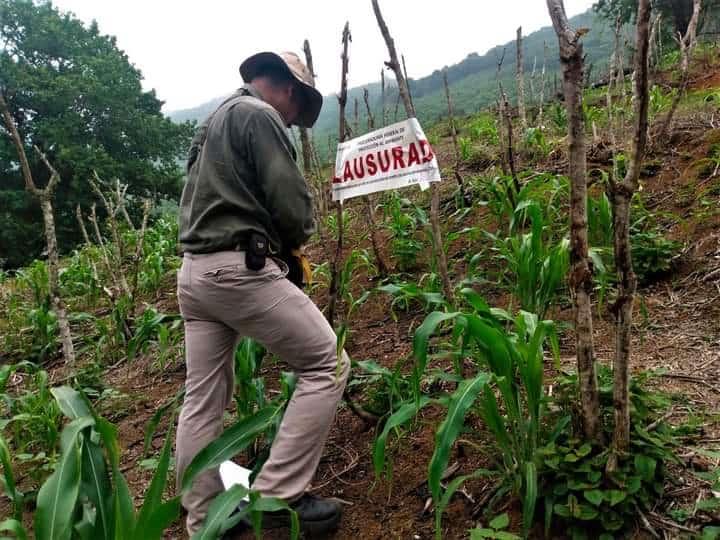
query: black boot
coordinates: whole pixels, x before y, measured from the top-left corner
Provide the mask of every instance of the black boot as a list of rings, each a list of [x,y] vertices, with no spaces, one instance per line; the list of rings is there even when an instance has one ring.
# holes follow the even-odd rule
[[[334,500],[317,497],[306,493],[297,500],[288,505],[297,513],[301,530],[312,535],[334,531],[338,527],[342,513],[342,506]],[[291,519],[289,512],[283,510],[279,511],[262,513],[262,529],[268,529],[286,527],[290,527]],[[245,516],[237,526],[226,533],[225,538],[232,538],[231,534],[236,534],[242,530],[246,530],[251,524],[249,516]],[[243,501],[238,507],[238,511],[242,511],[248,504]]]

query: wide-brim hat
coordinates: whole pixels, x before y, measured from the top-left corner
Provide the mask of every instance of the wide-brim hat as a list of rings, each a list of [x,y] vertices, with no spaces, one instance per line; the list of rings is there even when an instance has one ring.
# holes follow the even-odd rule
[[[322,94],[314,86],[314,77],[308,68],[294,52],[284,52],[279,54],[271,52],[261,52],[246,59],[241,65],[239,70],[244,82],[247,83],[260,74],[269,67],[287,71],[296,81],[304,96],[304,103],[294,124],[303,127],[312,127],[319,116],[323,100]]]

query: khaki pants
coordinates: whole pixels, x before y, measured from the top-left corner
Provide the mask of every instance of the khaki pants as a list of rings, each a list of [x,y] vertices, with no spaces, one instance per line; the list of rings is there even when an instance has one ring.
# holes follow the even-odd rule
[[[179,307],[185,323],[186,369],[186,393],[178,425],[176,451],[176,471],[178,490],[184,471],[195,455],[222,432],[224,411],[232,401],[234,381],[234,352],[240,336],[250,337],[287,362],[298,375],[297,385],[271,449],[269,457],[253,483],[253,488],[264,495],[291,501],[301,496],[313,478],[349,372],[348,357],[343,353],[341,369],[337,367],[336,335],[320,311],[306,295],[285,278],[287,267],[268,258],[264,269],[257,272],[246,269],[243,252],[227,251],[201,255],[186,254],[178,278]],[[214,468],[197,476],[192,487],[181,499],[188,512],[187,529],[191,535],[200,528],[212,499],[223,489],[218,470]]]

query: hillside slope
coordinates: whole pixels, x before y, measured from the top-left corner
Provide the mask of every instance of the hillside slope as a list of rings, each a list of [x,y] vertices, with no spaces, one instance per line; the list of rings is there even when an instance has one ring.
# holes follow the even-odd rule
[[[461,115],[477,112],[495,101],[497,88],[496,77],[498,59],[505,53],[501,75],[504,86],[512,97],[515,93],[514,77],[516,61],[516,45],[514,40],[493,48],[483,55],[471,53],[462,62],[446,67],[456,112]],[[524,37],[525,51],[524,57],[528,100],[532,100],[531,77],[534,64],[536,69],[536,78],[534,85],[539,95],[540,74],[545,54],[547,58],[546,97],[553,91],[553,78],[559,68],[557,39],[552,28],[547,26]],[[591,76],[602,73],[612,52],[613,31],[603,19],[589,11],[570,19],[575,28],[589,28],[590,32],[584,38],[588,65],[593,65]],[[442,71],[438,69],[428,76],[418,79],[410,79],[410,86],[417,112],[422,123],[434,122],[446,115],[446,104],[443,84]],[[334,95],[325,96],[323,108],[314,129],[314,133],[319,152],[324,156],[328,151],[328,135],[333,143],[336,138],[338,105]],[[360,102],[359,131],[365,130],[366,116],[363,101],[363,89],[368,88],[375,118],[381,118],[381,90],[379,81],[353,88],[348,91],[348,115],[352,116],[355,98]],[[201,121],[222,101],[220,97],[193,108],[171,112],[169,116],[176,121],[194,120]],[[393,79],[386,98],[389,122],[395,118],[397,92]]]

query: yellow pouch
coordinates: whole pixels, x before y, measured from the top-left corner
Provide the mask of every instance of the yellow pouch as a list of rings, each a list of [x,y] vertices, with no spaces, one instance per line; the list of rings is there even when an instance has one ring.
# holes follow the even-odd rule
[[[298,249],[292,249],[291,254],[299,259],[302,268],[304,280],[305,285],[310,285],[312,282],[313,275],[309,260],[304,253],[303,247]]]

